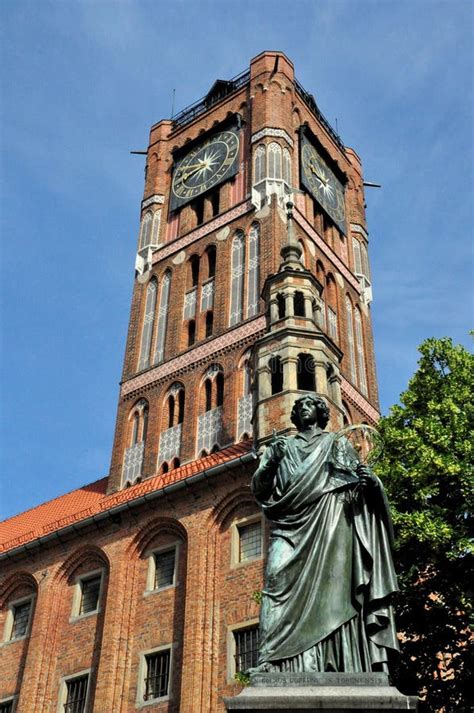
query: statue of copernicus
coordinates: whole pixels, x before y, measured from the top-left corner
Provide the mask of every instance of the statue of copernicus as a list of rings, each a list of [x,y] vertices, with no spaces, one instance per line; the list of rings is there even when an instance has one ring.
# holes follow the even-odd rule
[[[267,448],[252,481],[252,489],[270,523],[271,531],[260,619],[259,666],[252,671],[326,672],[360,672],[387,671],[388,652],[399,649],[389,597],[397,588],[390,547],[392,529],[387,500],[381,482],[368,467],[358,463],[357,454],[346,439],[338,441],[338,456],[334,458],[334,434],[323,431],[329,419],[328,407],[322,398],[308,393],[295,401],[291,417],[299,431],[296,436],[276,438]]]

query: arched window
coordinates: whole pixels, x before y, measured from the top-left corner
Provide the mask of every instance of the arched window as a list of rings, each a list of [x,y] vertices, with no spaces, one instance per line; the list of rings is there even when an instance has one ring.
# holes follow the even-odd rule
[[[357,307],[354,311],[355,337],[357,358],[357,366],[358,370],[359,386],[362,393],[367,394],[367,383],[366,374],[365,357],[363,335],[361,315]]]
[[[175,404],[175,399],[173,393],[170,393],[168,397],[168,428],[172,428],[174,424]]]
[[[151,231],[153,216],[152,212],[148,211],[143,218],[142,221],[140,233],[139,246],[140,250],[146,247],[150,244]]]
[[[254,159],[254,183],[258,183],[265,178],[265,166],[266,150],[264,144],[260,144],[255,150]]]
[[[247,318],[252,317],[258,313],[259,303],[259,242],[260,228],[258,223],[252,223],[249,233],[248,282],[247,307]]]
[[[212,382],[210,378],[207,378],[204,384],[205,394],[205,410],[208,411],[212,409]]]
[[[172,464],[174,459],[179,457],[180,453],[182,437],[182,424],[184,417],[185,393],[183,384],[179,382],[174,382],[166,392],[163,403],[161,428],[158,453],[157,468],[159,471],[163,463]]]
[[[299,317],[305,317],[305,303],[304,294],[299,291],[295,291],[293,298],[294,312],[294,316]]]
[[[164,351],[166,336],[166,331],[168,314],[169,298],[171,278],[171,274],[168,270],[163,277],[161,289],[160,303],[158,316],[157,335],[155,347],[154,364],[156,364],[162,361],[164,357]]]
[[[367,247],[362,243],[360,244],[361,258],[362,270],[365,277],[370,281],[370,273],[368,256]]]
[[[224,376],[222,368],[218,364],[213,364],[206,370],[202,384],[204,400],[200,401],[200,409],[206,409],[198,416],[197,441],[196,452],[201,453],[205,450],[208,454],[216,444],[220,447],[222,436],[222,407],[224,396]]]
[[[304,243],[300,238],[298,241],[301,251],[301,256],[300,261],[302,262],[303,266],[307,267],[306,250]]]
[[[204,196],[200,196],[193,204],[192,202],[192,207],[194,211],[196,219],[196,225],[198,226],[202,224],[204,219]]]
[[[140,353],[138,369],[140,370],[149,367],[152,337],[154,329],[155,313],[158,286],[156,278],[152,278],[147,285],[145,307],[141,339]]]
[[[180,467],[180,459],[176,457],[176,458],[173,459],[172,464],[172,468],[175,469],[179,467]]]
[[[206,249],[208,273],[207,275],[209,279],[215,276],[216,262],[216,248],[213,244]]]
[[[271,377],[271,391],[272,395],[279,393],[283,391],[283,367],[281,359],[278,355],[277,357],[272,357],[269,361],[269,366]]]
[[[152,230],[152,238],[151,242],[153,246],[157,246],[159,243],[159,235],[161,219],[161,210],[157,210],[153,215]]]
[[[287,148],[283,148],[283,180],[291,187],[291,156],[289,151]]]
[[[140,476],[141,478],[145,444],[147,433],[149,405],[145,399],[141,399],[132,407],[129,417],[129,425],[130,433],[128,441],[129,445],[125,447],[122,474],[122,485],[133,484]]]
[[[348,405],[343,401],[342,400],[343,420],[343,425],[346,426],[351,424],[352,423],[352,419],[350,411]]]
[[[352,303],[348,295],[346,298],[345,302],[346,310],[347,335],[348,353],[348,367],[350,379],[355,385],[356,382],[356,368],[354,344],[353,321],[353,310]]]
[[[268,145],[268,178],[281,179],[282,177],[282,150],[280,144],[273,142]]]
[[[333,276],[330,272],[326,279],[326,285],[325,289],[326,297],[327,319],[327,328],[329,336],[337,342],[339,337],[338,332],[337,307],[337,290],[335,281]]]
[[[241,379],[241,395],[238,400],[237,423],[237,442],[249,438],[252,432],[252,416],[253,406],[251,388],[250,352],[248,350],[243,356],[240,363],[239,368]]]
[[[315,377],[315,365],[314,360],[311,355],[303,353],[298,355],[297,368],[297,390],[314,391],[316,390]]]
[[[361,251],[361,246],[359,240],[353,237],[352,242],[353,246],[354,268],[355,275],[359,275],[363,274],[362,268]]]
[[[219,213],[220,201],[220,192],[218,188],[213,191],[209,197],[210,203],[211,203],[211,207],[212,217],[216,217]]]
[[[189,266],[190,284],[192,288],[198,285],[199,277],[199,262],[200,260],[198,255],[192,255],[189,261]]]
[[[243,231],[237,231],[232,243],[231,272],[231,287],[230,326],[237,324],[242,320],[243,312],[243,279],[245,259],[245,239]]]
[[[178,424],[181,424],[184,420],[185,397],[185,393],[184,388],[181,388],[178,393]]]

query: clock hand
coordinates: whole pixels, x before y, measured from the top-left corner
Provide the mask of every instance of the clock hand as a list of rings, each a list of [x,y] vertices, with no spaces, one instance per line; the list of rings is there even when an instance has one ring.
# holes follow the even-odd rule
[[[327,185],[330,179],[322,177],[316,169],[314,168],[312,163],[309,164],[311,170],[321,182],[325,185]]]

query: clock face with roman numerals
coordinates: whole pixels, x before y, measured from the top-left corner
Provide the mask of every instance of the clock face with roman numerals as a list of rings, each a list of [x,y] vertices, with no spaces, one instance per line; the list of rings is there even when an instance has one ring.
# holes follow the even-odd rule
[[[344,188],[342,184],[318,152],[314,145],[304,136],[301,147],[301,178],[304,185],[343,233],[346,234]]]
[[[226,130],[215,134],[203,143],[198,145],[176,163],[173,173],[171,192],[170,210],[173,210],[198,197],[205,192],[236,174],[238,170],[239,146],[239,135],[236,131]]]

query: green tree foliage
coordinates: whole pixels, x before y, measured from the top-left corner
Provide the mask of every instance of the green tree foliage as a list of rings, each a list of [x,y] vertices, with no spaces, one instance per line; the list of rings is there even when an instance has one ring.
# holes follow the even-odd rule
[[[397,596],[397,628],[403,634],[402,653],[395,670],[395,683],[405,693],[419,693],[424,699],[420,706],[421,712],[472,710],[472,670],[469,663],[470,618],[472,614],[472,593],[473,545],[468,528],[472,525],[473,495],[474,357],[460,345],[453,345],[450,338],[426,340],[420,347],[419,367],[400,399],[401,404],[392,407],[389,415],[381,419],[379,427],[386,444],[386,450],[376,469],[387,489],[392,508],[396,536],[395,557],[401,591]]]

